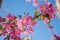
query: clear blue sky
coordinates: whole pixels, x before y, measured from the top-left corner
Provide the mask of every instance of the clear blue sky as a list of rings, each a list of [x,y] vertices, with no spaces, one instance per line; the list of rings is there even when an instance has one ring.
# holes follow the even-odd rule
[[[24,12],[28,12],[27,13],[29,12],[32,17],[33,17],[35,9],[39,8],[37,7],[35,7],[31,4],[34,4],[32,2],[28,3],[25,2],[25,0],[3,0],[2,7],[2,9],[0,9],[0,16],[5,17],[6,17],[6,16],[8,13],[16,15],[16,16],[20,14],[20,15],[24,15]],[[33,40],[49,40],[49,39],[52,35],[51,31],[49,31],[49,30],[43,22],[44,21],[41,21],[37,20],[38,23],[39,24],[34,27],[34,32],[35,33],[31,34],[33,38]],[[56,32],[59,36],[60,34],[60,19],[59,21],[57,17],[53,19],[52,20],[51,25],[54,26],[55,34]],[[43,4],[45,2],[42,1],[41,3],[41,0],[39,0],[39,3]],[[0,36],[0,40],[3,40],[4,37]],[[53,1],[51,0],[49,1],[52,2],[54,4],[55,4],[54,0]]]

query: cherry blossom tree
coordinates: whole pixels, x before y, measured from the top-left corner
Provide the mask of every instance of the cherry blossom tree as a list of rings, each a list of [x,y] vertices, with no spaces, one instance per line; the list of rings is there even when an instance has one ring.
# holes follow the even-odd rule
[[[53,32],[55,31],[53,29],[55,28],[51,25],[50,25],[52,18],[53,20],[56,16],[55,12],[57,12],[59,19],[60,17],[60,6],[59,8],[60,4],[60,1],[58,0],[56,0],[56,7],[58,8],[54,8],[54,7],[53,3],[48,2],[48,0],[43,0],[47,3],[45,4],[40,4],[39,5],[38,0],[24,0],[27,2],[33,2],[33,6],[38,6],[38,8],[39,9],[35,10],[34,15],[34,17],[33,17],[29,15],[28,14],[23,16],[19,15],[19,18],[14,15],[10,14],[9,14],[4,18],[0,17],[0,36],[4,36],[6,38],[3,40],[31,40],[31,36],[23,38],[20,37],[21,34],[27,34],[31,33],[32,34],[34,32],[33,27],[37,24],[37,20],[36,19],[40,20],[44,20],[42,21],[47,25],[45,26],[49,26],[48,27],[51,31],[53,35],[53,36],[50,40],[60,40],[60,36]],[[3,0],[0,0],[0,6],[1,8],[2,1]],[[52,38],[53,38],[54,39],[52,39]]]

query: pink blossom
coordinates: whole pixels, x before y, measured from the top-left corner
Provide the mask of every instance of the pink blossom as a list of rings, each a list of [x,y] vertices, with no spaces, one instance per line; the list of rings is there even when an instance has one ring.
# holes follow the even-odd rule
[[[60,35],[59,37],[56,33],[54,36],[56,40],[60,40]]]
[[[8,33],[7,34],[11,32],[11,28],[9,24],[10,23],[3,23],[2,25],[3,29],[6,29],[4,30]],[[6,35],[6,34],[5,33],[5,35]]]
[[[27,2],[31,2],[32,1],[33,2],[33,6],[38,6],[38,0],[24,0]]]
[[[19,30],[14,22],[5,22],[7,23],[3,23],[2,26],[5,30],[6,30],[7,34],[11,34],[11,36],[14,36],[12,34],[15,33],[14,37],[15,36],[19,36],[20,34],[20,28]]]
[[[21,38],[20,37],[16,37],[16,38],[13,39],[15,40],[21,40]]]
[[[10,32],[10,36],[13,38],[20,37],[20,33],[19,30],[17,31],[12,32],[14,31],[12,31]]]
[[[44,23],[48,23],[49,22],[48,18],[44,17]]]
[[[19,20],[18,19],[16,23],[18,30],[19,28],[22,32],[25,27],[24,25],[26,24],[23,25],[23,21],[24,20],[20,19]]]
[[[28,31],[26,30],[21,33],[23,34],[28,34]]]
[[[36,21],[34,21],[32,17],[28,15],[24,16],[22,19],[18,19],[16,23],[17,27],[22,31],[22,33],[28,34],[26,33],[32,33],[32,30],[34,29],[30,29],[34,27],[33,26],[37,24]],[[28,30],[26,27],[28,24]]]
[[[30,27],[28,30],[29,33],[33,33],[33,28]]]
[[[36,25],[38,23],[34,20],[33,19],[32,17],[27,15],[28,16],[23,17],[26,19],[28,26],[31,26],[29,27]]]
[[[16,16],[9,14],[6,16],[7,21],[8,20],[12,20],[16,19]]]
[[[37,0],[33,0],[33,4],[34,6],[38,6],[38,1]]]
[[[30,28],[23,31],[22,34],[34,33],[33,32],[33,28],[30,27]]]
[[[19,26],[23,26],[21,25],[27,26],[25,25],[32,26],[33,26],[37,24],[36,21],[34,21],[32,17],[27,15],[28,16],[25,16],[21,19],[16,21],[18,22],[16,24]]]
[[[32,0],[26,0],[26,2],[30,2]]]
[[[44,15],[49,14],[50,18],[55,18],[55,14],[54,14],[56,10],[54,9],[52,3],[46,3],[48,4],[44,4],[40,5],[40,9],[39,7],[40,12]]]
[[[14,15],[8,14],[6,18],[6,22],[1,23],[2,27],[2,30],[0,34],[6,36],[4,35],[8,35],[15,40],[20,40],[20,39],[16,37],[20,37],[20,34],[23,33],[24,34],[33,33],[33,26],[35,26],[37,24],[35,20],[32,19],[34,18],[30,17],[32,16],[26,15],[22,18],[20,19],[16,19],[16,17]]]

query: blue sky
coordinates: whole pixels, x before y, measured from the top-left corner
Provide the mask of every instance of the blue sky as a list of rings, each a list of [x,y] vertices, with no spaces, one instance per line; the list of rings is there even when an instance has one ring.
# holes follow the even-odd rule
[[[3,0],[2,7],[0,10],[0,16],[5,17],[6,17],[6,15],[10,13],[11,14],[16,15],[16,16],[20,14],[21,15],[23,16],[25,11],[27,14],[29,11],[29,14],[33,17],[34,17],[34,13],[35,9],[39,8],[38,7],[34,7],[32,2],[28,3],[25,2],[25,0]],[[34,27],[34,33],[29,35],[32,35],[33,40],[49,40],[49,39],[52,35],[52,33],[51,32],[43,22],[41,19],[41,21],[37,20],[38,24]],[[59,35],[60,35],[60,19],[59,21],[57,17],[53,19],[52,20],[51,25],[54,26],[54,30],[56,31],[53,31]],[[45,2],[40,0],[39,1],[39,3],[42,4]],[[50,0],[50,2],[52,2],[55,6],[55,1],[53,0],[54,1]],[[3,40],[4,37],[0,36],[0,40]],[[22,34],[21,36],[23,36]]]

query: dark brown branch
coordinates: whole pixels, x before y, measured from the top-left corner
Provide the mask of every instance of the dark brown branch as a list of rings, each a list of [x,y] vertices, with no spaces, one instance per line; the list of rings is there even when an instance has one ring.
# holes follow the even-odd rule
[[[2,0],[0,0],[0,7],[1,9],[2,1]]]

